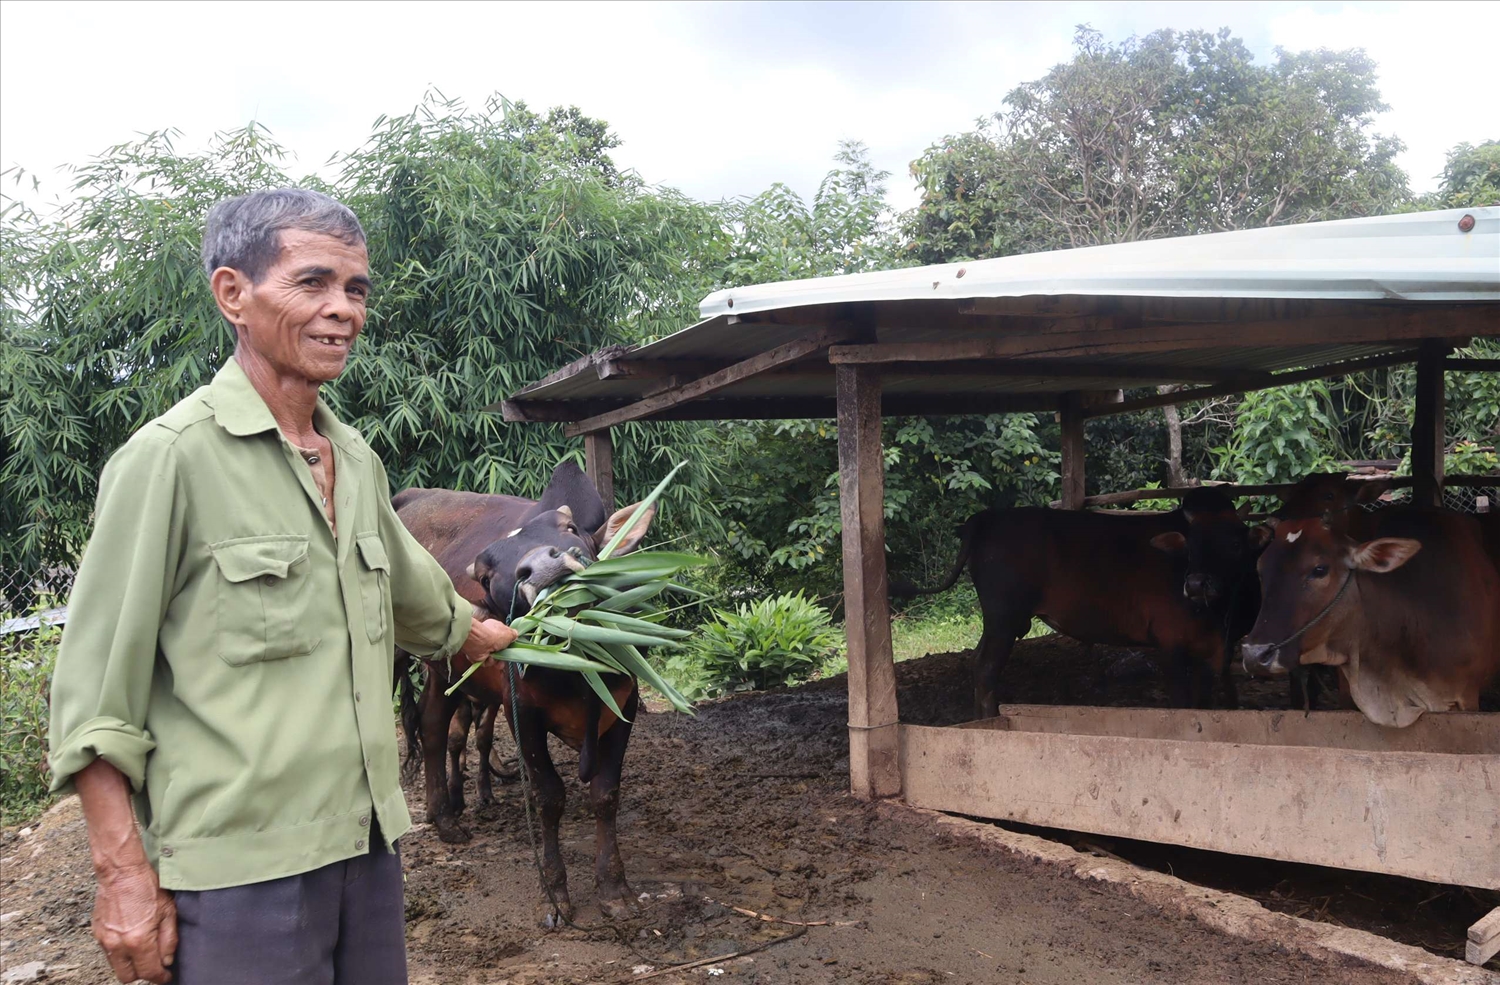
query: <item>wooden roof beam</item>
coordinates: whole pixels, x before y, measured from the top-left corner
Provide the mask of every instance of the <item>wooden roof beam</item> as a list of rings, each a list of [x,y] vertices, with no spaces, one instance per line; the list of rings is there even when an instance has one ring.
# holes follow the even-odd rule
[[[709,398],[681,403],[652,414],[650,420],[732,420],[831,419],[836,416],[836,402],[833,396],[809,396],[805,397],[745,397]],[[997,394],[975,395],[885,393],[882,399],[882,413],[886,416],[945,416],[1054,411],[1057,407],[1057,394]],[[581,403],[566,401],[507,401],[503,408],[506,421],[565,423],[570,436],[582,433],[583,422],[575,423],[582,414],[598,416],[621,408],[596,401]]]
[[[592,432],[623,423],[657,415],[678,405],[703,398],[754,375],[794,362],[852,337],[855,330],[849,327],[829,327],[755,355],[724,368],[613,410],[590,417],[568,427],[566,433],[570,436]]]
[[[1186,403],[1210,398],[1260,390],[1288,384],[1351,374],[1403,363],[1411,363],[1417,361],[1417,350],[1413,348],[1391,353],[1328,364],[1308,369],[1269,375],[1266,379],[1249,386],[1233,383],[1158,394],[1114,404],[1086,409],[1084,413],[1086,419]]]

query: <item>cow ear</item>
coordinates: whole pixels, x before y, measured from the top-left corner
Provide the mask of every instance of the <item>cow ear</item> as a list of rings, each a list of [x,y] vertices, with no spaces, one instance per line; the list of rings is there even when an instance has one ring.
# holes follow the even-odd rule
[[[1375,502],[1392,487],[1392,479],[1376,479],[1374,480],[1357,480],[1358,491],[1354,498],[1354,502],[1362,504]]]
[[[1173,531],[1155,535],[1150,542],[1152,547],[1167,554],[1176,555],[1186,551],[1186,537],[1180,532]]]
[[[1350,559],[1351,565],[1357,569],[1377,573],[1387,573],[1400,567],[1404,564],[1421,549],[1421,542],[1415,539],[1403,538],[1380,538],[1356,546],[1351,550]]]
[[[1236,516],[1242,521],[1248,518],[1253,511],[1253,501],[1248,499],[1236,509]]]
[[[491,573],[491,565],[480,556],[465,569],[465,574],[471,579],[477,583],[482,581],[482,579]]]
[[[627,533],[613,552],[611,556],[620,556],[637,550],[657,512],[657,506],[653,505],[644,512],[642,516]],[[594,535],[596,548],[602,550],[616,534],[630,519],[641,504],[637,503],[616,511]]]
[[[1258,524],[1247,529],[1247,540],[1250,547],[1254,550],[1263,550],[1274,536],[1274,528],[1266,524]]]

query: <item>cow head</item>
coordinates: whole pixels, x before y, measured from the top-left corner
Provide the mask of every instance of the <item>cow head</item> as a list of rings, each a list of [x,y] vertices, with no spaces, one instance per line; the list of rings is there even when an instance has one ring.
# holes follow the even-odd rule
[[[1304,519],[1318,517],[1326,518],[1335,530],[1346,529],[1348,519],[1355,509],[1376,502],[1392,486],[1389,479],[1355,479],[1344,473],[1310,473],[1291,488],[1283,498],[1283,504],[1275,513],[1276,519]]]
[[[1188,526],[1188,533],[1170,532],[1158,535],[1150,541],[1154,547],[1184,560],[1186,569],[1182,587],[1183,595],[1199,611],[1217,611],[1227,604],[1242,579],[1253,578],[1255,558],[1266,541],[1256,528],[1248,528],[1228,497],[1213,488],[1196,489],[1184,499],[1181,509]]]
[[[1337,528],[1337,521],[1323,517],[1278,520],[1271,529],[1270,542],[1258,561],[1263,601],[1256,622],[1241,647],[1246,672],[1262,677],[1286,673],[1306,662],[1327,662],[1325,644],[1355,601],[1347,592],[1357,572],[1384,574],[1399,568],[1421,549],[1421,542],[1407,538],[1382,538],[1359,543]],[[1315,660],[1303,660],[1314,653],[1325,655]]]
[[[592,482],[574,463],[566,463],[557,467],[542,499],[523,515],[517,526],[483,550],[468,569],[468,574],[484,588],[486,609],[503,619],[529,611],[542,590],[593,562],[600,551],[629,520],[639,504],[625,507],[608,517]],[[638,549],[656,513],[654,505],[644,513],[613,552],[615,557]]]

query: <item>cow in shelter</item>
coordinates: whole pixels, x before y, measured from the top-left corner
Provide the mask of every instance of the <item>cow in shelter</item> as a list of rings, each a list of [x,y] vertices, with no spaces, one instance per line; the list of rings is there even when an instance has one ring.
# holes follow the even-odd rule
[[[960,530],[960,552],[948,579],[933,589],[893,586],[893,595],[935,594],[952,586],[966,566],[975,585],[984,618],[975,664],[975,714],[982,719],[998,715],[998,677],[1017,640],[1027,632],[1034,618],[1083,643],[1157,647],[1167,656],[1174,699],[1180,704],[1211,705],[1215,678],[1222,682],[1225,706],[1238,706],[1228,659],[1232,644],[1253,622],[1257,605],[1254,559],[1260,545],[1224,493],[1205,487],[1189,493],[1179,509],[1164,514],[1129,516],[1035,508],[991,509],[972,516]]]
[[[1479,518],[1437,509],[1394,507],[1367,513],[1349,508],[1357,504],[1356,483],[1322,476],[1304,480],[1305,488],[1293,492],[1271,528],[1270,542],[1258,562],[1263,599],[1260,614],[1242,646],[1243,664],[1251,674],[1279,675],[1313,663],[1338,666],[1351,699],[1368,718],[1379,724],[1404,728],[1427,711],[1476,710],[1480,691],[1500,675],[1500,547],[1494,517]]]
[[[577,673],[529,667],[512,695],[511,674],[503,662],[486,661],[451,698],[443,693],[469,666],[460,654],[448,662],[429,662],[418,707],[427,815],[444,842],[462,842],[470,838],[455,817],[462,806],[462,773],[447,782],[444,758],[454,746],[461,752],[466,728],[449,728],[466,695],[475,700],[481,731],[479,738],[481,797],[487,791],[494,708],[502,708],[539,808],[542,823],[543,887],[549,899],[543,920],[549,927],[573,914],[558,837],[566,790],[548,751],[547,735],[555,735],[579,754],[579,778],[589,785],[596,822],[596,893],[601,909],[611,918],[626,915],[632,898],[618,850],[616,828],[621,771],[632,722],[640,706],[637,681],[627,675],[604,675],[604,681],[626,719],[618,719]],[[438,559],[460,594],[474,605],[477,613],[508,621],[527,612],[542,590],[587,565],[636,511],[633,505],[609,515],[591,481],[575,464],[558,465],[541,500],[433,489],[407,489],[392,499],[399,517],[418,541]],[[614,554],[637,550],[655,514],[654,506],[627,532]]]

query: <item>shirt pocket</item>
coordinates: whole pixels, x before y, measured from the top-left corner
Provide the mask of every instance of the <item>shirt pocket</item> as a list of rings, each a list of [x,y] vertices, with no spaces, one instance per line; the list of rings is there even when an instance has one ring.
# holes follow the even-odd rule
[[[310,589],[308,537],[297,535],[272,535],[239,539],[209,546],[218,571],[215,638],[220,658],[233,667],[304,655],[313,651],[320,641]]]
[[[390,564],[383,542],[376,532],[356,534],[357,550],[361,561],[358,576],[368,638],[371,643],[380,643],[387,635],[390,606]]]

